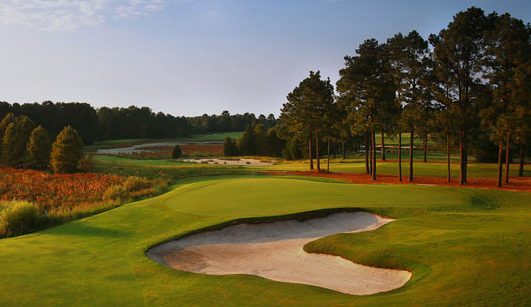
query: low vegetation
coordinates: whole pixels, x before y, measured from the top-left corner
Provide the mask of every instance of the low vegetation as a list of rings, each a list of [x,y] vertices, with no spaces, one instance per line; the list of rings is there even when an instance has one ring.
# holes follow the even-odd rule
[[[166,188],[166,182],[162,180],[150,180],[138,177],[126,177],[114,175],[88,173],[78,174],[50,174],[39,171],[8,168],[0,168],[0,201],[8,217],[16,220],[19,212],[29,212],[27,208],[31,207],[35,209],[39,216],[37,220],[25,220],[23,214],[16,230],[4,230],[2,235],[14,235],[53,225],[98,212],[134,200],[158,194]]]

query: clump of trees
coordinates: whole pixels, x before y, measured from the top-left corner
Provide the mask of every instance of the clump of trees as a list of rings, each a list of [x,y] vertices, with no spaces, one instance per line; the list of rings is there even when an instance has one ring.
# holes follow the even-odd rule
[[[227,137],[224,141],[223,148],[223,152],[225,157],[235,156],[239,155],[239,150],[237,142],[237,140]]]
[[[230,138],[226,138],[224,142],[223,149],[225,156],[238,156],[236,155],[252,156],[256,155],[261,156],[281,156],[285,145],[285,141],[279,137],[277,127],[268,128],[263,124],[258,124],[254,122],[246,128],[241,138],[237,140]]]
[[[519,174],[523,175],[531,118],[530,102],[531,84],[531,26],[507,14],[499,15],[494,12],[487,16],[480,8],[472,7],[455,15],[446,28],[426,39],[422,38],[418,32],[412,31],[406,35],[399,33],[382,43],[374,39],[365,40],[356,50],[355,55],[345,57],[345,66],[339,71],[340,77],[336,85],[337,97],[329,80],[323,80],[318,72],[313,72],[289,93],[282,108],[279,125],[287,142],[284,151],[287,155],[299,156],[302,149],[306,146],[310,170],[314,170],[313,157],[317,160],[317,171],[320,171],[320,152],[322,143],[339,142],[354,138],[364,143],[366,170],[373,180],[377,179],[377,153],[376,134],[381,133],[382,160],[385,160],[384,134],[398,136],[398,178],[402,181],[402,132],[408,132],[410,136],[409,151],[409,181],[414,181],[414,140],[421,137],[424,155],[423,162],[427,161],[428,136],[446,145],[448,177],[450,181],[450,155],[454,146],[458,146],[460,171],[459,182],[466,185],[468,160],[472,147],[478,156],[490,147],[498,149],[498,185],[502,186],[502,167],[505,162],[505,182],[509,182],[509,167],[511,159],[511,145],[518,145],[520,158]]]
[[[314,169],[313,159],[315,154],[317,172],[321,170],[319,148],[322,137],[329,139],[331,134],[332,121],[336,120],[334,111],[336,107],[334,96],[334,89],[329,79],[322,81],[319,70],[316,72],[310,71],[309,76],[299,83],[299,84],[287,97],[287,102],[283,104],[280,119],[285,133],[296,142],[300,143],[305,143],[308,149],[308,154],[310,161],[310,170]]]
[[[50,169],[57,173],[70,173],[78,171],[83,154],[83,143],[77,131],[70,126],[65,127],[59,134],[52,145],[47,129],[42,126],[38,126],[28,117],[24,115],[16,116],[12,113],[8,113],[0,122],[0,138],[1,142],[0,151],[0,164],[16,168],[28,168],[42,170]]]

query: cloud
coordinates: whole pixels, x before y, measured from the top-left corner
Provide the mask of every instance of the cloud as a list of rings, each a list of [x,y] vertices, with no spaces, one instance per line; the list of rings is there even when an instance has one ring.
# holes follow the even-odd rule
[[[93,27],[104,23],[107,17],[111,16],[123,19],[132,20],[149,15],[162,9],[164,4],[164,0],[123,0],[119,1],[105,0],[0,0],[0,24],[12,26],[21,26],[34,29],[49,31],[73,31],[80,28],[89,27]]]
[[[164,0],[129,0],[127,4],[119,6],[115,9],[115,13],[118,18],[127,19],[131,20],[136,19],[140,17],[146,16],[158,11],[162,10],[164,4]]]

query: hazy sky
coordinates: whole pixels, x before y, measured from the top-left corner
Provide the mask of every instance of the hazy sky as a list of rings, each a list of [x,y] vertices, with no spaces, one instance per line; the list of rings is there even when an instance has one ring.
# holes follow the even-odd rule
[[[408,32],[414,28],[425,36],[446,26],[454,14],[475,4],[487,11],[508,12],[526,22],[531,22],[531,1],[408,1],[286,0],[282,1],[162,0],[55,0],[0,0],[0,100],[19,103],[49,100],[88,102],[95,106],[149,106],[154,110],[180,115],[197,115],[228,110],[232,113],[253,112],[257,114],[278,113],[287,93],[312,70],[321,70],[322,75],[336,81],[345,55],[352,55],[358,44],[367,38],[373,37],[382,41],[398,32]]]

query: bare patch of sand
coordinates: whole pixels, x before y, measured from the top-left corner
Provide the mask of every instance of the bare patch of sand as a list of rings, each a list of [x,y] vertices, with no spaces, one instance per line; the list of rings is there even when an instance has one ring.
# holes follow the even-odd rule
[[[337,256],[318,254],[309,254],[302,249],[304,245],[319,238],[338,233],[350,233],[374,230],[392,221],[373,214],[362,212],[332,214],[326,217],[307,220],[302,222],[294,220],[255,224],[240,224],[213,231],[196,234],[156,246],[148,251],[147,255],[159,263],[184,271],[215,275],[240,274],[251,274],[278,281],[313,285],[353,295],[365,295],[388,291],[401,287],[410,279],[411,273],[407,271],[376,268],[358,264]]]

